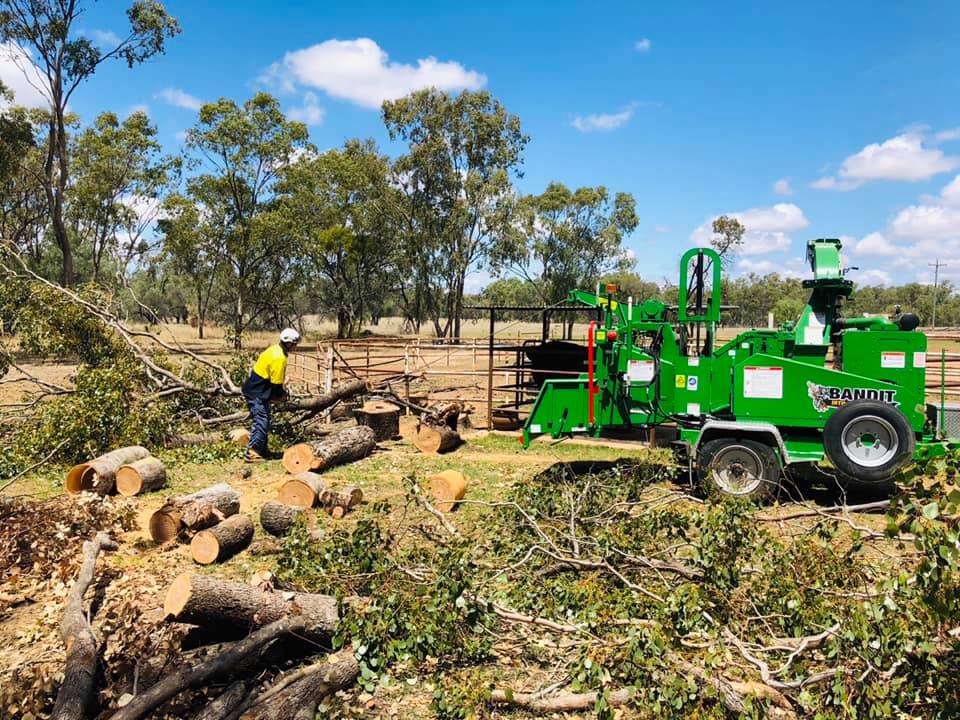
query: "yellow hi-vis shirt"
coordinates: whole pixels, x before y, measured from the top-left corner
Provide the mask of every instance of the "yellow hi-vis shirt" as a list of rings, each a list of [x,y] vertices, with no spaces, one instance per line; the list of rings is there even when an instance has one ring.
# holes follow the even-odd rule
[[[283,387],[288,356],[280,344],[275,344],[264,350],[260,355],[243,387],[243,394],[248,397],[258,397],[265,400],[283,395]]]

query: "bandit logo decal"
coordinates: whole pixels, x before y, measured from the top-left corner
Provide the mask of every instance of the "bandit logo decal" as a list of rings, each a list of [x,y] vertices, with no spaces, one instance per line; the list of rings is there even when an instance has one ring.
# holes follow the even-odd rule
[[[817,412],[825,412],[830,409],[837,409],[854,400],[865,399],[879,401],[896,407],[900,404],[894,400],[896,391],[867,388],[842,388],[820,385],[807,381],[808,394]]]

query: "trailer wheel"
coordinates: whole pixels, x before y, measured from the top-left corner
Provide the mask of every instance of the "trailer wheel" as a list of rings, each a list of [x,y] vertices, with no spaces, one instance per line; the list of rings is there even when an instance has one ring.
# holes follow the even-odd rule
[[[889,480],[905,462],[912,458],[915,448],[915,436],[904,414],[892,405],[872,400],[858,400],[848,403],[836,411],[827,421],[824,428],[824,448],[828,459],[841,472],[858,481],[875,483]]]
[[[705,442],[698,454],[698,470],[701,486],[707,492],[715,491],[730,496],[760,499],[770,494],[778,487],[781,467],[776,454],[770,446],[754,440],[725,438],[719,438]]]

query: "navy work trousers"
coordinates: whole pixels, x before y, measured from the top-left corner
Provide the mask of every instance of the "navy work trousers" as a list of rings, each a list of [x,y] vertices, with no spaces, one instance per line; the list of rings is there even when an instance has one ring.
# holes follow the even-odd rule
[[[251,415],[252,425],[248,446],[249,449],[254,451],[263,457],[268,455],[268,435],[270,424],[270,416],[269,401],[259,398],[251,398],[246,398],[249,411]]]

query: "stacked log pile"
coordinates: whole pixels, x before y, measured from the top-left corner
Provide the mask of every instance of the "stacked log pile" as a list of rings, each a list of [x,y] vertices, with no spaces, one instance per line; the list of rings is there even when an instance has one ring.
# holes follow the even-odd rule
[[[168,499],[163,506],[152,515],[149,521],[149,532],[155,542],[162,543],[175,539],[183,534],[192,533],[214,526],[222,520],[239,512],[240,504],[240,494],[226,483],[221,483],[191,494]]]

